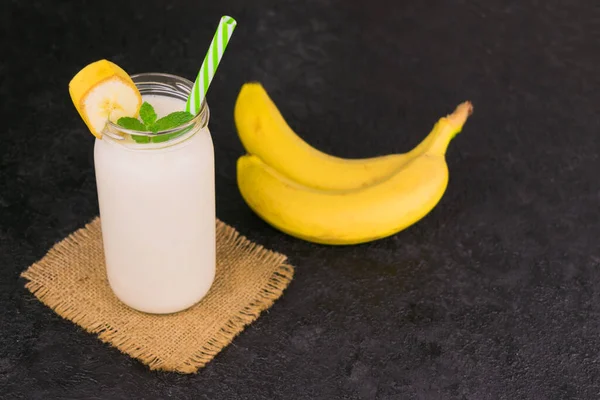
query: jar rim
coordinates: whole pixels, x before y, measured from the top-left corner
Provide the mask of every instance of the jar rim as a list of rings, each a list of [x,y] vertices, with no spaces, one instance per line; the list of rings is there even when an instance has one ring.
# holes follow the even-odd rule
[[[140,131],[132,129],[127,129],[108,119],[106,129],[130,135],[153,137],[161,136],[175,133],[198,124],[200,124],[200,130],[208,124],[209,108],[205,97],[202,102],[199,112],[189,121],[176,127],[156,132]],[[130,76],[139,91],[138,85],[150,84],[161,85],[168,85],[157,80],[172,80],[174,84],[169,85],[172,89],[176,88],[186,90],[185,95],[189,96],[193,88],[193,82],[183,77],[174,74],[154,72],[137,73]]]

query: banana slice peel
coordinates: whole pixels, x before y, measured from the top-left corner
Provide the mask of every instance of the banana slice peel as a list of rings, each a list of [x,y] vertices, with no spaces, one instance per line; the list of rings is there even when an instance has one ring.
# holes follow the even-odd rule
[[[438,120],[427,137],[410,152],[358,160],[338,158],[321,152],[302,140],[287,124],[260,84],[244,84],[237,101],[234,116],[239,136],[248,154],[241,156],[237,162],[237,184],[243,199],[256,214],[273,227],[289,235],[309,242],[331,245],[347,245],[365,243],[393,235],[421,220],[438,204],[448,186],[449,172],[445,157],[448,144],[462,128],[473,111],[473,105],[468,101],[459,105],[453,113]]]

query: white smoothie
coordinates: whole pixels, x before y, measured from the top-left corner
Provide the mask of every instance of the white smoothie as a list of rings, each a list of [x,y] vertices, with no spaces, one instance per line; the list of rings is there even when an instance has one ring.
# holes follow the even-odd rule
[[[209,129],[205,128],[186,133],[187,138],[173,145],[165,143],[146,145],[153,147],[144,149],[132,148],[106,136],[95,142],[94,158],[101,222],[108,279],[113,292],[124,303],[140,311],[152,313],[172,313],[188,308],[203,298],[213,283],[216,263],[214,161],[213,145]],[[172,112],[185,110],[184,100],[164,96],[148,95],[142,98],[153,105],[159,118]]]

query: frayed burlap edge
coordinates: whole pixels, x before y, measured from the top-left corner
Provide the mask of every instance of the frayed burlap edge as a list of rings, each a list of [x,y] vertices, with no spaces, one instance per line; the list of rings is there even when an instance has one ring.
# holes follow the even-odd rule
[[[95,224],[100,217],[96,217],[94,220],[53,246],[43,259],[33,264],[19,276],[29,281],[24,285],[36,298],[63,318],[71,321],[89,333],[96,334],[101,341],[139,360],[153,370],[159,370],[189,374],[196,372],[210,361],[250,324],[258,318],[262,312],[270,308],[292,281],[294,274],[294,267],[286,263],[287,256],[267,249],[258,244],[252,242],[232,227],[217,219],[216,235],[223,235],[224,243],[234,248],[239,246],[251,251],[258,251],[262,262],[277,262],[278,266],[267,282],[259,291],[254,299],[245,307],[237,312],[217,333],[186,360],[177,365],[171,365],[153,354],[151,349],[141,347],[129,338],[107,324],[94,320],[75,308],[58,293],[52,292],[44,285],[36,282],[36,277],[45,273],[44,264],[63,255],[72,246],[89,237],[90,229],[99,229]]]

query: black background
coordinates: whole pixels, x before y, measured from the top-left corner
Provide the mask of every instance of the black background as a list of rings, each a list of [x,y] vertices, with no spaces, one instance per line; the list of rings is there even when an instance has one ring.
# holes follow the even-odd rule
[[[598,176],[600,169],[600,7],[596,0],[354,1],[347,0],[183,1],[1,1],[0,11],[0,399],[596,399],[600,397],[600,225]],[[79,69],[96,59],[109,58],[130,73],[158,71],[194,78],[222,14],[234,16],[239,23],[208,95],[217,167],[217,216],[256,242],[285,253],[297,268],[295,278],[282,298],[196,375],[188,376],[154,372],[54,314],[24,289],[19,273],[42,256],[56,242],[98,215],[93,166],[93,139],[75,111],[68,94],[68,82]],[[464,100],[472,100],[476,111],[449,148],[450,185],[443,199],[430,215],[401,234],[369,244],[336,248],[302,242],[273,230],[248,210],[235,184],[235,160],[244,153],[233,126],[232,108],[240,86],[251,79],[261,81],[289,122],[307,141],[323,151],[349,158],[407,151],[428,133],[434,122]]]

